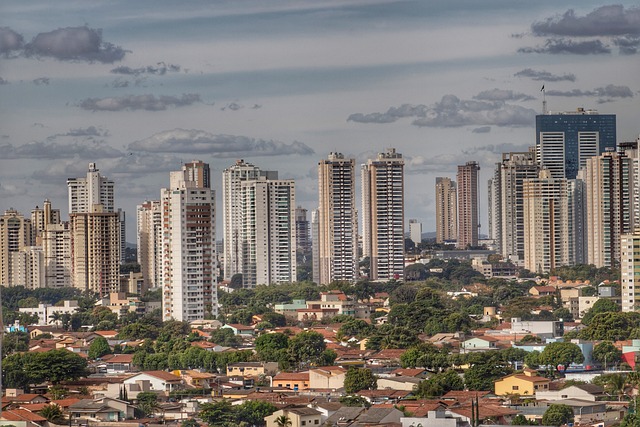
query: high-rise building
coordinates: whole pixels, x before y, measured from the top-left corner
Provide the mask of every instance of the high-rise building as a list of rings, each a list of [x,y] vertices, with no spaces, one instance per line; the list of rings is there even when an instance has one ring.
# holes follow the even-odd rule
[[[534,179],[538,177],[539,169],[535,157],[535,152],[532,150],[528,152],[518,152],[502,153],[502,162],[497,164],[490,194],[494,195],[491,206],[493,235],[500,237],[496,241],[498,251],[506,258],[516,258],[520,260],[524,260],[524,219],[523,196],[523,183],[525,179]]]
[[[162,266],[163,294],[162,301],[163,321],[172,319],[188,322],[204,318],[208,314],[216,317],[218,308],[216,280],[217,263],[216,256],[215,225],[215,193],[209,188],[200,186],[203,182],[189,180],[194,177],[189,166],[184,165],[181,171],[170,172],[170,186],[161,190],[162,216]]]
[[[618,144],[618,153],[624,153],[626,157],[630,158],[632,163],[631,192],[631,205],[632,203],[631,215],[632,229],[634,233],[640,233],[640,148],[640,137],[634,141],[622,142]]]
[[[357,212],[355,205],[355,159],[345,159],[344,154],[331,152],[327,159],[320,161],[318,165],[319,193],[319,203],[317,219],[318,227],[318,236],[314,243],[314,271],[318,265],[317,274],[313,279],[319,284],[328,284],[333,281],[344,281],[353,282],[357,280],[357,261],[358,235]],[[315,249],[317,245],[317,254]]]
[[[404,161],[401,154],[396,152],[395,148],[391,148],[383,153],[379,153],[375,159],[370,159],[361,167],[362,185],[363,246],[363,256],[370,258],[370,279],[379,280],[402,279],[404,271]]]
[[[154,201],[146,201],[137,207],[137,258],[140,265],[143,278],[143,293],[148,289],[162,286],[162,231],[162,204],[160,200]]]
[[[478,163],[474,161],[470,161],[463,165],[458,166],[457,180],[458,192],[458,231],[457,248],[465,249],[469,246],[478,246],[479,220],[478,195],[478,178],[480,167]]]
[[[311,247],[310,227],[310,223],[307,216],[308,210],[300,206],[298,206],[295,211],[296,237],[296,246],[299,251],[307,252]]]
[[[114,182],[106,177],[102,176],[96,166],[96,163],[89,163],[89,169],[85,178],[68,178],[67,182],[68,190],[69,214],[91,212],[91,206],[99,204],[103,206],[102,211],[108,213],[114,212]]]
[[[33,245],[33,241],[31,220],[26,218],[14,209],[8,209],[0,218],[0,285],[9,286],[13,286],[11,261],[12,257],[11,254],[19,251],[26,247]]]
[[[616,116],[611,114],[600,114],[596,111],[580,108],[573,112],[550,112],[546,114],[536,116],[536,149],[538,162],[541,167],[547,169],[553,178],[560,178],[575,179],[580,168],[585,166],[588,158],[604,153],[608,149],[616,149]]]
[[[416,246],[422,242],[422,223],[415,219],[409,219],[409,238],[413,241]]]
[[[61,222],[60,209],[52,209],[51,202],[47,199],[43,203],[43,208],[35,207],[31,212],[31,221],[33,233],[36,245],[40,246],[42,235],[48,224],[58,224]]]
[[[112,292],[119,292],[120,288],[119,276],[120,272],[121,225],[119,216],[117,212],[106,212],[101,204],[93,204],[90,212],[78,212],[70,214],[70,232],[72,276],[73,286],[87,292],[97,293],[101,296],[106,296]]]
[[[45,287],[45,264],[44,253],[41,246],[25,246],[16,252],[12,252],[10,261],[11,267],[11,286],[23,286],[28,289],[35,289]]]
[[[623,153],[611,151],[587,159],[584,176],[586,193],[587,243],[587,263],[592,264],[599,268],[617,266],[620,260],[620,236],[632,233],[632,211],[633,161]]]
[[[436,191],[435,195],[436,205],[436,243],[443,243],[446,241],[455,241],[458,237],[458,207],[457,188],[456,183],[447,177],[436,177]]]
[[[569,180],[562,178],[556,179],[552,177],[549,171],[543,169],[540,173],[539,178],[523,180],[524,218],[524,265],[528,270],[539,273],[546,273],[557,267],[574,264],[574,242],[573,238],[574,226],[574,192],[575,180]]]
[[[295,282],[297,276],[295,210],[295,183],[291,180],[273,180],[262,178],[241,182],[240,189],[241,226],[238,238],[241,251],[242,278],[244,287]]]
[[[621,274],[621,303],[623,312],[637,311],[640,310],[640,273],[637,271],[640,271],[640,234],[633,234],[623,235],[621,238],[621,260],[620,264]]]
[[[42,237],[42,245],[45,261],[45,286],[51,288],[72,287],[72,267],[71,234],[69,222],[60,222],[58,223],[52,223],[47,225]]]
[[[241,159],[232,166],[223,171],[222,195],[223,209],[224,278],[230,280],[234,274],[242,274],[243,269],[242,260],[242,249],[240,235],[243,224],[241,205],[242,201],[240,197],[241,182],[258,179],[262,177],[275,180],[278,179],[277,172],[269,171],[262,171],[256,166]]]

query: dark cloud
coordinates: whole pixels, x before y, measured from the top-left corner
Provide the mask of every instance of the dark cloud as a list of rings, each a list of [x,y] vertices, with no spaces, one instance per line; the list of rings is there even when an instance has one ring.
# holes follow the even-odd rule
[[[15,146],[11,144],[0,144],[0,158],[7,159],[67,159],[76,157],[82,159],[110,158],[123,156],[122,152],[104,143],[83,141],[85,142],[74,142],[66,144],[53,142],[31,142],[19,146]]]
[[[516,105],[507,104],[503,101],[461,100],[453,95],[445,95],[440,101],[430,106],[405,104],[399,107],[392,107],[384,113],[374,113],[366,114],[358,113],[350,115],[347,120],[362,123],[392,123],[401,118],[416,118],[411,124],[421,127],[450,127],[473,126],[532,126],[535,120],[536,111]]]
[[[95,111],[110,111],[139,110],[158,111],[165,110],[170,107],[181,107],[190,105],[201,102],[199,94],[184,94],[180,97],[172,96],[161,96],[157,97],[150,94],[145,95],[132,95],[120,97],[96,98],[89,98],[82,101],[80,107],[86,110]]]
[[[607,5],[598,8],[584,16],[577,16],[574,10],[570,9],[561,16],[546,19],[545,21],[532,24],[532,30],[535,35],[546,36],[569,36],[573,37],[598,36],[618,36],[630,34],[640,35],[640,8],[634,8],[626,9],[621,5]]]
[[[47,140],[51,140],[56,139],[60,137],[93,138],[104,137],[109,136],[109,131],[99,128],[95,126],[89,126],[85,128],[81,128],[71,129],[67,132],[53,135],[47,137]]]
[[[256,104],[255,104],[250,108],[254,109],[258,109],[262,108],[262,105]]]
[[[24,195],[24,188],[19,187],[14,185],[0,183],[0,197],[12,197],[17,196]]]
[[[559,75],[543,70],[535,70],[530,68],[526,68],[514,74],[514,76],[519,77],[527,77],[533,80],[540,81],[550,82],[561,81],[576,81],[576,76],[572,73]]]
[[[33,80],[32,82],[36,85],[49,85],[50,83],[50,79],[45,77],[41,77],[43,78],[38,78]]]
[[[120,47],[102,40],[102,31],[99,29],[92,29],[85,26],[80,27],[74,27],[60,28],[50,32],[38,34],[32,41],[25,46],[25,53],[27,56],[46,57],[51,57],[61,60],[82,61],[111,63],[122,60],[125,55],[126,51]]]
[[[234,111],[240,110],[240,109],[244,108],[244,106],[235,102],[231,102],[233,103],[230,103],[221,108],[222,111],[224,111],[227,109]]]
[[[523,53],[539,53],[562,54],[576,54],[580,55],[599,54],[607,54],[611,53],[611,49],[600,40],[576,41],[568,39],[548,39],[543,46],[531,47],[526,47],[518,49],[518,52]]]
[[[511,90],[506,90],[495,88],[495,89],[483,91],[472,98],[476,99],[490,101],[523,101],[534,100],[535,97],[526,94],[514,92]]]
[[[618,46],[621,53],[627,55],[634,54],[638,53],[638,49],[640,48],[640,37],[628,36],[623,37],[618,37],[613,39],[614,45]]]
[[[24,43],[23,36],[8,27],[0,27],[0,54],[5,56],[9,54],[14,51],[18,51],[22,49]]]
[[[590,96],[608,98],[624,98],[633,97],[633,91],[627,86],[618,86],[610,84],[604,87],[595,88],[594,90],[586,90],[574,89],[569,91],[551,90],[547,90],[546,94],[550,96],[575,97]],[[605,102],[609,102],[612,100],[604,101]]]
[[[129,145],[128,150],[134,152],[139,151],[157,153],[177,153],[206,154],[224,158],[231,158],[248,155],[259,156],[292,155],[292,154],[309,155],[314,154],[313,150],[304,143],[297,141],[288,144],[279,141],[258,139],[242,136],[219,134],[213,134],[199,130],[174,129],[155,134],[143,140],[134,142]]]
[[[481,126],[483,127],[474,128],[472,131],[472,133],[487,133],[491,132],[491,127],[489,126]]]
[[[137,76],[143,74],[160,75],[164,75],[169,72],[179,72],[181,68],[180,65],[172,64],[166,64],[163,62],[159,62],[154,66],[150,66],[135,68],[124,66],[116,67],[109,72],[116,74],[129,75]]]
[[[5,85],[10,83],[5,79],[1,77],[0,78],[0,85]]]
[[[129,86],[129,82],[130,81],[119,78],[117,78],[112,82],[111,87],[116,88],[125,88]]]

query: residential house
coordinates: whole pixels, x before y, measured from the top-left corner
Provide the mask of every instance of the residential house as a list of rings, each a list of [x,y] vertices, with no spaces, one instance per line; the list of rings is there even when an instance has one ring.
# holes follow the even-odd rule
[[[110,374],[117,373],[127,373],[132,372],[138,370],[133,364],[133,354],[117,354],[115,355],[106,355],[102,357],[102,361],[99,365],[100,368],[104,368],[105,372]]]
[[[521,396],[534,396],[539,391],[545,391],[549,389],[550,380],[547,378],[539,376],[536,370],[526,369],[521,373],[514,373],[494,382],[495,390],[495,394],[503,396],[517,394]]]
[[[78,424],[83,420],[106,421],[115,422],[134,418],[134,407],[127,402],[122,400],[105,397],[94,399],[83,399],[69,406],[69,412],[72,420],[76,420]]]
[[[371,407],[368,409],[361,407],[342,407],[328,418],[325,422],[328,425],[342,425],[349,426],[353,424],[360,426],[377,425],[383,425],[391,423],[400,423],[400,418],[404,416],[400,410],[392,407]]]
[[[2,410],[0,418],[0,422],[5,421],[1,424],[9,425],[13,425],[17,427],[41,427],[49,425],[47,419],[38,414],[24,409],[12,409],[10,410]]]
[[[461,344],[461,352],[484,351],[497,349],[496,344],[500,341],[496,338],[488,336],[477,336],[464,341]]]
[[[347,370],[338,366],[327,366],[325,367],[320,367],[309,370],[309,387],[312,389],[338,389],[343,388]]]
[[[235,335],[247,337],[253,337],[255,333],[255,329],[254,326],[249,326],[238,324],[227,324],[223,326],[222,325],[221,329],[231,329]]]
[[[278,362],[238,362],[227,365],[227,376],[243,376],[258,377],[262,375],[272,375],[276,373],[278,369]]]
[[[551,296],[555,295],[556,291],[556,287],[552,286],[533,286],[533,287],[529,289],[529,295],[536,297]]]
[[[378,378],[377,383],[378,389],[385,390],[397,390],[412,391],[414,387],[422,381],[420,378],[408,376],[395,376],[391,377],[382,377]]]
[[[163,392],[168,393],[172,391],[183,387],[183,380],[178,376],[165,371],[145,371],[134,375],[124,380],[123,384],[132,384],[142,380],[148,380],[150,387],[150,391]]]
[[[278,387],[282,387],[290,389],[296,391],[303,391],[309,389],[309,372],[308,371],[304,372],[282,372],[273,377],[272,386],[277,388]]]
[[[455,417],[450,413],[449,413],[442,407],[438,407],[437,409],[427,412],[426,416],[422,417],[418,417],[414,416],[410,417],[402,417],[401,420],[402,427],[414,427],[418,425],[425,427],[461,427],[463,424],[460,417]]]
[[[288,425],[291,427],[299,427],[320,426],[322,422],[321,412],[315,409],[304,406],[302,407],[290,407],[278,410],[271,415],[264,418],[267,427],[279,427],[280,425],[276,420],[280,417],[284,416],[290,420],[291,424]]]
[[[537,400],[543,400],[552,401],[566,399],[575,399],[585,401],[595,401],[599,398],[605,396],[604,389],[601,387],[594,384],[578,384],[560,389],[551,390],[552,383],[550,389],[537,391],[535,396]]]
[[[217,377],[213,374],[205,372],[201,372],[197,370],[187,370],[182,372],[182,376],[185,381],[187,385],[196,388],[210,389],[215,387]]]
[[[126,394],[127,399],[136,400],[139,393],[144,392],[154,392],[151,388],[150,381],[139,379],[132,383],[131,382],[117,383],[109,383],[106,385],[106,389],[96,390],[93,393],[94,398],[99,398],[106,397],[115,399],[117,398],[121,398]]]
[[[384,349],[370,356],[367,361],[370,365],[385,366],[400,366],[400,358],[406,351],[406,349]]]

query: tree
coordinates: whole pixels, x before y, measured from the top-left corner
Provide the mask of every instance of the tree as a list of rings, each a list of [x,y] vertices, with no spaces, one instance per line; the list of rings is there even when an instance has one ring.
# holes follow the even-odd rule
[[[436,374],[414,386],[413,393],[417,398],[433,398],[441,396],[452,390],[464,390],[464,380],[454,370],[448,370],[444,372]]]
[[[373,390],[377,389],[377,377],[373,374],[371,370],[364,368],[355,368],[351,367],[347,372],[345,376],[344,386],[346,394],[353,394],[363,390]]]
[[[588,327],[579,332],[579,338],[589,340],[609,340],[613,341],[629,339],[637,331],[634,331],[640,323],[640,312],[607,312],[595,314]]]
[[[532,425],[536,425],[536,423],[534,422],[529,421],[525,416],[521,414],[518,414],[512,418],[511,425],[527,426]]]
[[[495,359],[491,360],[491,359],[482,363],[478,363],[473,365],[464,372],[464,380],[466,387],[470,390],[493,390],[494,381],[512,373],[513,371],[510,367],[502,363]]]
[[[89,374],[87,361],[79,355],[64,349],[58,349],[41,353],[37,353],[28,361],[23,366],[24,372],[26,376],[39,382],[44,381],[48,381],[55,385],[66,380],[76,380]]]
[[[222,346],[237,347],[241,344],[241,340],[234,333],[230,328],[219,328],[219,329],[211,333],[211,341],[217,344]]]
[[[191,418],[182,421],[180,427],[200,427],[200,425],[195,419]]]
[[[449,348],[445,347],[439,348],[429,342],[424,342],[408,349],[400,358],[401,364],[404,368],[412,368],[421,367],[433,371],[438,371],[449,367],[451,364],[449,360]]]
[[[594,360],[600,363],[606,367],[608,365],[616,365],[622,361],[622,352],[610,341],[603,341],[595,346],[592,355]]]
[[[236,408],[235,420],[238,425],[242,425],[242,423],[246,423],[247,425],[260,426],[266,425],[265,424],[264,418],[274,413],[277,409],[274,405],[268,402],[259,400],[248,400]]]
[[[582,318],[582,324],[586,325],[588,326],[596,315],[602,313],[617,312],[621,312],[621,307],[616,303],[610,299],[601,298],[594,303],[594,304],[585,314]]]
[[[283,356],[284,351],[288,348],[289,343],[289,339],[284,333],[269,333],[259,336],[255,341],[255,349],[258,356],[262,361],[279,361]]]
[[[100,337],[95,338],[92,342],[89,347],[88,354],[89,359],[94,360],[99,358],[107,354],[111,354],[111,349],[107,341],[104,337],[100,336]]]
[[[158,407],[158,397],[156,393],[152,392],[139,392],[136,398],[138,408],[147,416],[153,414]]]
[[[290,418],[285,415],[279,415],[275,420],[276,425],[279,427],[290,427],[292,426],[292,422]]]
[[[545,412],[542,419],[542,424],[549,426],[558,426],[572,422],[574,418],[574,413],[570,406],[562,404],[551,404]]]
[[[342,324],[338,331],[337,336],[340,339],[354,336],[358,338],[364,338],[368,336],[375,331],[375,327],[365,321],[361,319],[352,319]]]
[[[63,412],[60,406],[56,404],[46,404],[39,413],[42,417],[46,418],[50,422],[56,424],[62,424],[64,421],[64,417]]]
[[[231,404],[228,400],[224,400],[200,405],[200,418],[211,426],[222,426],[233,423],[235,418],[234,414],[234,410]]]
[[[563,366],[563,371],[567,369],[571,363],[582,363],[584,360],[584,356],[580,348],[576,344],[569,342],[554,342],[547,345],[544,350],[540,354],[539,359],[541,364],[550,366],[555,370],[559,365]]]
[[[289,344],[287,352],[290,362],[295,366],[306,366],[319,363],[318,362],[326,348],[326,344],[322,335],[313,331],[305,331],[299,333],[289,340]]]

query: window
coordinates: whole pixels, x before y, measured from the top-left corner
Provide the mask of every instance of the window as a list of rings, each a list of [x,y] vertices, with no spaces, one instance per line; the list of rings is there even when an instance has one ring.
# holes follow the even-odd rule
[[[306,421],[302,420],[301,423],[302,426],[306,425]]]
[[[512,390],[519,390],[519,386],[514,386],[516,385],[512,386]]]

